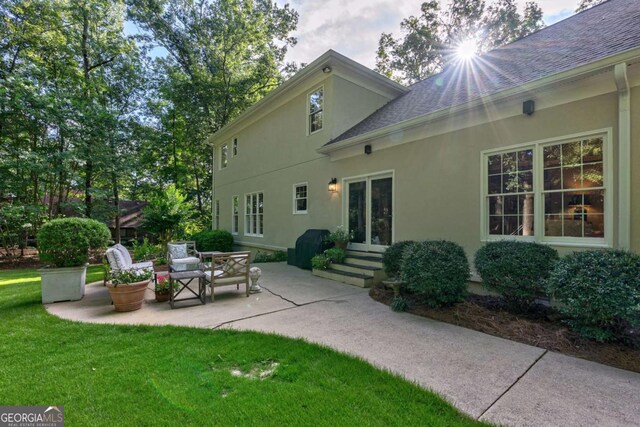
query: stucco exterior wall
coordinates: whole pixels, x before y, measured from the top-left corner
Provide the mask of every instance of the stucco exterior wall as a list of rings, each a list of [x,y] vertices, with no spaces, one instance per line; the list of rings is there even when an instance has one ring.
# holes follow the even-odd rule
[[[640,253],[640,85],[631,89],[631,249],[636,252]]]

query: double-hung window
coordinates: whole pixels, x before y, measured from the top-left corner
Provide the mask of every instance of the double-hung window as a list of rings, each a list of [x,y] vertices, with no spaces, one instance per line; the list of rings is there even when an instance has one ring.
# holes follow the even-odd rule
[[[215,200],[215,223],[214,225],[216,230],[220,229],[220,202],[219,200]]]
[[[220,169],[223,169],[227,167],[228,161],[228,146],[229,145],[225,144],[220,147]]]
[[[232,234],[238,234],[239,222],[239,196],[233,196],[232,199],[232,223],[231,230]]]
[[[232,157],[234,157],[238,155],[238,140],[237,138],[233,138],[232,145]]]
[[[264,199],[262,191],[245,195],[245,229],[244,234],[248,236],[253,236],[262,237],[264,224],[263,216],[264,210]]]
[[[299,184],[295,184],[293,190],[293,214],[306,214],[308,211],[308,183],[301,183]]]
[[[323,128],[323,106],[324,104],[323,87],[321,87],[309,94],[308,103],[308,118],[309,134],[315,133]]]
[[[608,133],[604,133],[545,141],[499,151],[495,150],[483,153],[483,213],[482,236],[487,240],[510,238],[569,245],[596,245],[603,246],[611,244],[611,231],[607,225],[611,215],[609,180],[606,176],[609,172]]]

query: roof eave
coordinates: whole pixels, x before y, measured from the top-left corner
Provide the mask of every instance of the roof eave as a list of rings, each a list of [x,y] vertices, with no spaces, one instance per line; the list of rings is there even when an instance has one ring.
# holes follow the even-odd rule
[[[495,102],[524,93],[535,91],[552,84],[577,78],[589,74],[600,72],[617,64],[640,58],[640,47],[637,47],[563,72],[558,73],[512,88],[474,99],[468,102],[451,107],[438,110],[368,132],[351,137],[335,143],[330,142],[316,150],[320,154],[327,154],[368,141],[432,121],[442,117],[463,112],[491,102]]]

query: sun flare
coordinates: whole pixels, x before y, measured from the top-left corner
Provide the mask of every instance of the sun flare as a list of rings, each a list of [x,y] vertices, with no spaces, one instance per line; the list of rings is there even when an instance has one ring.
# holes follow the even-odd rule
[[[478,44],[476,39],[471,38],[461,42],[457,47],[455,52],[457,57],[461,60],[467,61],[473,59],[477,55],[478,51]]]

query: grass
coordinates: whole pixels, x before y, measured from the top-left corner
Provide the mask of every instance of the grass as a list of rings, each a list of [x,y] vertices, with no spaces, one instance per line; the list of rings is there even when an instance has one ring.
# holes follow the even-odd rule
[[[40,303],[40,285],[36,269],[15,271],[0,271],[0,359],[0,385],[2,405],[64,405],[67,425],[332,425],[411,425],[452,426],[483,425],[462,414],[439,397],[394,375],[377,369],[362,361],[304,341],[257,333],[175,327],[127,326],[85,324],[63,320],[48,314]],[[94,266],[88,273],[88,281],[101,280],[101,272]]]

